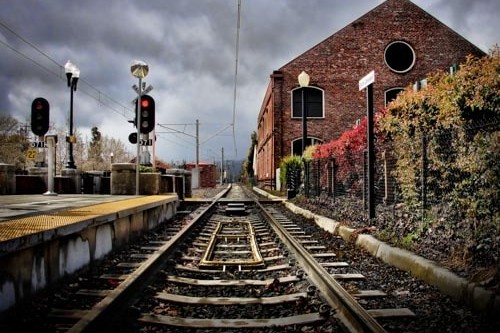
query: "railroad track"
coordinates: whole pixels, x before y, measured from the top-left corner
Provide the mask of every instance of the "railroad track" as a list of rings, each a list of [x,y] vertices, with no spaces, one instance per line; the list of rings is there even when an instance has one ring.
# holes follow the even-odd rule
[[[279,210],[272,206],[262,210],[268,219],[272,221],[273,228],[298,259],[312,283],[320,289],[323,296],[346,328],[350,331],[357,332],[387,332],[376,318],[392,319],[416,316],[409,308],[378,308],[366,309],[357,301],[361,299],[380,297],[386,297],[387,294],[379,290],[365,290],[354,285],[355,281],[362,281],[366,279],[364,275],[356,272],[349,272],[349,263],[342,261],[338,261],[336,252],[330,251],[328,245],[312,237],[306,230],[311,226],[293,222]]]
[[[243,187],[236,186],[225,196],[193,211],[164,227],[139,245],[131,248],[113,261],[104,272],[96,271],[92,278],[82,278],[72,289],[78,302],[55,302],[46,313],[48,321],[43,331],[64,332],[177,332],[181,331],[206,332],[211,330],[229,332],[273,332],[300,330],[308,332],[385,332],[384,326],[376,319],[383,318],[385,325],[392,320],[415,315],[408,308],[364,308],[358,301],[389,296],[378,290],[367,290],[362,287],[365,276],[349,270],[349,263],[337,260],[337,255],[323,240],[315,238],[309,231],[311,224],[298,223],[286,215],[277,203],[261,203],[249,198]]]

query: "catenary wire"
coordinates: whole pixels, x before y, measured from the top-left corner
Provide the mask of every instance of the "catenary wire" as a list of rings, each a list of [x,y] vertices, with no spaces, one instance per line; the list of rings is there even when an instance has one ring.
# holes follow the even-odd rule
[[[0,40],[0,43],[14,52],[23,58],[31,62],[44,70],[50,74],[54,75],[62,80],[66,79],[62,73],[64,72],[64,67],[54,59],[31,42],[17,33],[4,22],[0,21],[0,26],[26,44],[54,64],[60,69],[57,73],[38,61],[18,50],[6,42]],[[129,117],[133,110],[125,106],[101,91],[90,83],[83,79],[80,79],[80,91],[90,97],[94,99],[109,109],[125,118]],[[107,101],[117,105],[121,108],[119,109],[113,106],[109,103]],[[94,91],[93,95],[90,90]],[[87,87],[82,89],[82,86]]]

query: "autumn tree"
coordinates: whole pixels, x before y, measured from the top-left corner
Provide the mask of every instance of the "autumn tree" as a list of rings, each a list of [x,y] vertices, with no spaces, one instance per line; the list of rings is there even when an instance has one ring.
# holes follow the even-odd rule
[[[426,193],[429,205],[443,217],[443,212],[448,212],[447,220],[459,226],[462,232],[456,236],[464,238],[463,252],[480,246],[486,249],[485,241],[489,239],[487,247],[490,251],[496,248],[497,254],[499,250],[499,241],[487,235],[498,235],[500,231],[499,199],[500,179],[500,85],[500,51],[497,46],[489,55],[482,58],[469,57],[454,75],[441,71],[430,75],[427,79],[428,86],[416,92],[410,87],[388,106],[384,116],[380,118],[378,125],[385,135],[390,138],[396,160],[396,168],[394,172],[406,203],[411,206],[421,204],[420,195]],[[423,160],[426,168],[422,167]]]
[[[110,170],[112,162],[125,162],[129,160],[129,155],[123,142],[119,140],[102,134],[97,127],[92,127],[91,132],[92,137],[87,149],[87,160],[83,162],[82,170],[86,171],[95,170]]]
[[[103,155],[102,148],[101,133],[95,125],[91,130],[91,140],[88,147],[88,155],[87,164],[92,164],[92,170],[94,170],[96,165],[102,164],[104,160]]]
[[[311,157],[315,160],[327,160],[331,158],[335,158],[336,174],[336,182],[347,188],[360,188],[362,179],[364,166],[363,152],[366,148],[367,118],[365,117],[360,123],[349,130],[343,132],[339,138],[323,144],[316,145]]]
[[[33,166],[32,161],[27,160],[26,153],[29,148],[29,138],[28,127],[21,128],[20,124],[16,119],[9,115],[0,115],[0,163],[12,164],[16,166],[16,169],[24,169],[29,166]]]
[[[498,121],[500,116],[499,78],[500,66],[500,54],[497,47],[490,56],[480,58],[469,57],[454,76],[444,72],[433,73],[428,79],[427,87],[415,92],[410,87],[393,102],[389,106],[386,112],[379,122],[380,129],[391,138],[397,162],[396,174],[407,202],[417,201],[420,190],[421,164],[424,143],[428,161],[429,184],[431,199],[441,200],[444,195],[449,195],[463,203],[477,194],[488,201],[491,197],[492,185],[497,188],[500,175],[498,171],[499,145]],[[463,208],[470,214],[476,215],[478,201],[467,203]]]

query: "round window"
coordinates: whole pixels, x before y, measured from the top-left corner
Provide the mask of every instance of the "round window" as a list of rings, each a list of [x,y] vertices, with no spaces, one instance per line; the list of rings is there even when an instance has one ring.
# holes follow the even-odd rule
[[[414,66],[415,62],[415,53],[412,47],[408,43],[400,41],[394,41],[387,46],[385,50],[384,58],[385,62],[390,69],[395,72],[399,73],[403,73],[407,72]]]

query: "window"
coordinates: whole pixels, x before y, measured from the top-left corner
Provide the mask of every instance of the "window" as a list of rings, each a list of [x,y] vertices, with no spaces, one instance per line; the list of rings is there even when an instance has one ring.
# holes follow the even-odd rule
[[[304,89],[304,108],[306,112],[307,118],[324,118],[323,105],[323,92],[321,89],[313,87],[306,87],[304,88],[297,88],[292,91],[292,118],[302,118],[302,89]]]
[[[393,71],[397,73],[405,73],[412,69],[415,63],[415,53],[412,47],[408,43],[401,41],[394,41],[387,46],[385,50],[384,56],[384,60],[387,66]]]
[[[292,142],[292,155],[302,155],[302,138],[301,138],[293,141]],[[322,143],[322,141],[316,138],[308,137],[306,141],[306,147],[308,146]]]
[[[396,98],[398,94],[399,93],[405,89],[403,88],[399,88],[392,88],[385,91],[385,106],[395,99],[397,99]]]

